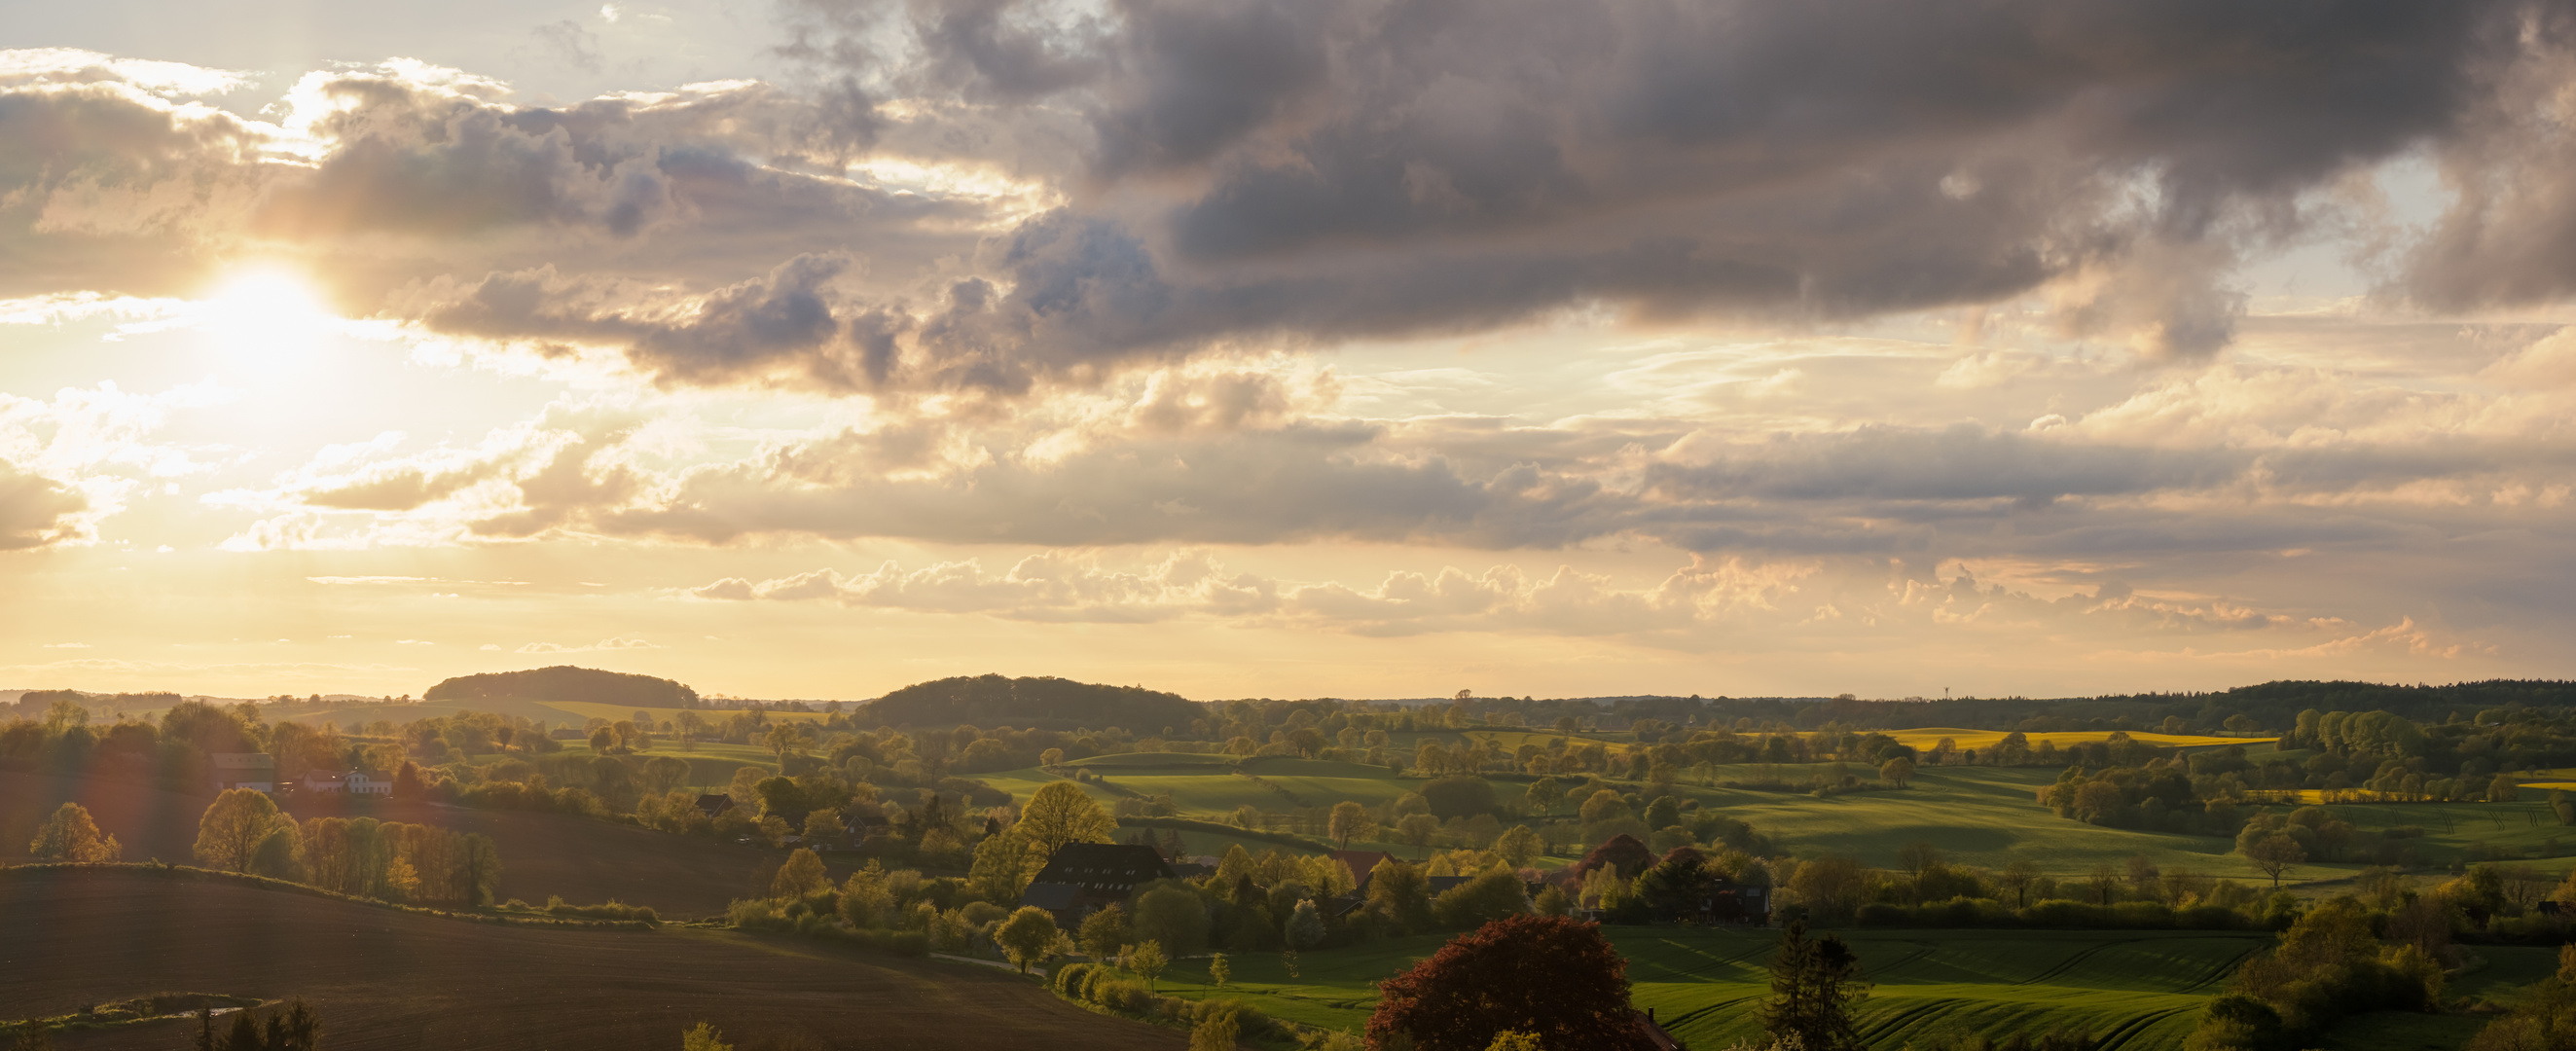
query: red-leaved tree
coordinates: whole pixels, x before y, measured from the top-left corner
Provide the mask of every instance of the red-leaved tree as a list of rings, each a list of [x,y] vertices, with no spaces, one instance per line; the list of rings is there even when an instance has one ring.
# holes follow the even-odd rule
[[[1594,924],[1561,917],[1523,915],[1494,921],[1449,943],[1435,955],[1380,985],[1383,997],[1366,1030],[1371,1046],[1386,1047],[1399,1033],[1409,1035],[1418,1051],[1484,1051],[1501,1031],[1533,1033],[1542,1046],[1626,1051],[1651,1049],[1630,1002],[1624,962]]]
[[[1657,862],[1657,856],[1646,844],[1625,833],[1612,837],[1591,851],[1569,870],[1569,877],[1578,882],[1593,870],[1607,866],[1613,868],[1622,879],[1632,878]]]

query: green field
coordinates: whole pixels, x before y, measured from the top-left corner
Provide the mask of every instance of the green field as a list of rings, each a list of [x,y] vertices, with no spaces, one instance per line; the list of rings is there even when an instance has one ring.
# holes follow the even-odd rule
[[[2207,999],[2220,991],[2241,960],[2274,942],[2268,933],[1948,930],[1845,932],[1875,989],[1856,1015],[1861,1033],[1874,1049],[1896,1049],[1950,1033],[2001,1035],[2065,1028],[2091,1033],[2100,1051],[2169,1051],[2183,1045]],[[1768,993],[1766,964],[1778,941],[1776,930],[1611,927],[1604,930],[1628,962],[1634,1000],[1691,1047],[1724,1048],[1761,1036],[1755,1007]],[[1312,1027],[1362,1029],[1377,1000],[1376,984],[1440,948],[1446,938],[1425,936],[1385,940],[1368,946],[1302,954],[1298,979],[1289,979],[1281,956],[1265,954],[1230,957],[1233,983],[1221,994],[1207,985],[1207,959],[1177,960],[1165,974],[1165,991],[1186,997],[1237,996],[1274,1015]],[[2395,1051],[2400,1048],[2456,1047],[2490,1016],[2381,1014],[2346,1022],[2330,1033],[2325,1045],[2335,1051]],[[2479,948],[2490,964],[2454,986],[2454,993],[2502,997],[2556,966],[2552,949]]]
[[[1893,867],[1900,847],[1918,841],[1933,843],[1956,862],[1995,868],[2024,857],[2058,878],[2083,876],[2099,865],[2143,855],[2161,867],[2249,881],[2262,879],[2257,869],[2234,851],[2232,838],[2114,829],[2058,818],[2037,803],[2036,793],[2057,778],[2053,769],[1926,766],[1904,790],[1857,792],[1830,796],[1675,785],[1677,794],[1752,824],[1795,856],[1847,853],[1874,867]],[[1219,821],[1244,804],[1275,813],[1351,800],[1376,808],[1424,784],[1377,767],[1279,757],[1250,758],[1238,765],[1228,757],[1174,753],[1126,753],[1076,762],[1105,780],[1081,787],[1107,806],[1125,795],[1170,795],[1181,816]],[[2418,847],[2432,864],[2445,864],[2477,846],[2517,848],[2538,859],[2576,853],[2576,830],[2558,826],[2535,801],[2507,804],[2464,803],[2344,804],[2331,807],[2337,816],[2367,830],[2414,825],[2425,830]],[[977,776],[1022,800],[1059,776],[1038,768]],[[1714,780],[1755,780],[1769,775],[1800,783],[1823,766],[1714,767]],[[2291,877],[2302,882],[2342,880],[2360,865],[2311,863],[2294,867]],[[1496,793],[1509,801],[1522,791],[1520,782],[1497,780]],[[1377,842],[1370,847],[1410,854],[1412,848]],[[1555,817],[1569,821],[1570,802]]]

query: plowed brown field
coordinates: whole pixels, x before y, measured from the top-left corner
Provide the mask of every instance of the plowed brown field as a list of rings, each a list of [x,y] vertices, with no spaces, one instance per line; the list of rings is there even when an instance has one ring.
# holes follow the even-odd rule
[[[1013,974],[964,965],[902,961],[805,941],[700,930],[629,931],[514,927],[439,918],[239,884],[170,879],[127,870],[100,869],[0,877],[0,1018],[63,1014],[85,1004],[162,991],[222,992],[273,998],[302,996],[319,1009],[332,1051],[531,1051],[586,1048],[676,1049],[683,1029],[711,1021],[739,1045],[800,1038],[828,1048],[945,1049],[1043,1048],[1056,1051],[1180,1048],[1187,1042],[1180,1033],[1083,1012]],[[126,1029],[57,1035],[66,1050],[184,1048],[191,1034],[183,1023],[156,1023]]]

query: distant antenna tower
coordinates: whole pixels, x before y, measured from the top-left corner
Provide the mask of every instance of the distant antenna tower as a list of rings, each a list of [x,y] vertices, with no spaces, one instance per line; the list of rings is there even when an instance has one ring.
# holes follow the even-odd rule
[[[1944,700],[1950,699],[1951,692],[1951,688],[1945,685],[1944,690]]]

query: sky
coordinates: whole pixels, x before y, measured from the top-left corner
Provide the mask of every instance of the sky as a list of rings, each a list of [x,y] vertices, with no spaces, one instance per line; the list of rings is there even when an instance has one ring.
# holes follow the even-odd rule
[[[992,672],[1154,686],[1197,698],[1678,695],[2045,696],[2211,689],[2292,677],[2417,682],[2570,676],[2576,576],[2576,2],[2303,3],[2010,0],[744,0],[693,4],[101,0],[0,9],[0,687],[411,695],[450,675],[567,663],[674,677],[718,696],[861,699],[931,677]]]

